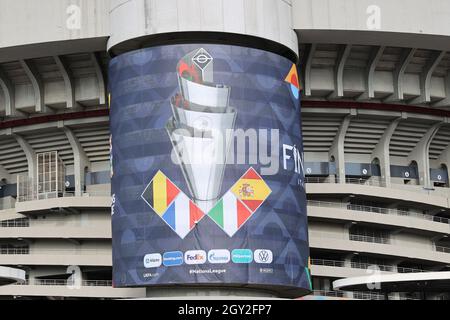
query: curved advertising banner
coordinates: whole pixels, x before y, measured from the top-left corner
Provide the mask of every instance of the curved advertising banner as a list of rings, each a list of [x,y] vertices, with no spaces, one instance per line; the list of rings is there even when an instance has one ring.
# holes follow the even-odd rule
[[[309,292],[311,285],[308,263],[309,256],[299,94],[300,87],[296,66],[286,58],[261,50],[226,45],[190,44],[148,48],[121,55],[112,60],[109,67],[111,112],[111,131],[113,251],[113,274],[115,287],[140,286],[194,286],[254,288],[271,290],[282,296],[300,296]]]

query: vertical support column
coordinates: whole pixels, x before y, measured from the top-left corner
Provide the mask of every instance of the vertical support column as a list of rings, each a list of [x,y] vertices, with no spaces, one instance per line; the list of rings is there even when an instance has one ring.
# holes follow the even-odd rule
[[[375,48],[372,50],[368,66],[366,70],[366,84],[367,86],[366,91],[357,98],[358,101],[369,100],[375,98],[374,78],[377,65],[383,55],[385,48],[384,46],[380,46]]]
[[[439,164],[443,164],[446,166],[447,170],[447,171],[450,170],[450,143],[442,152],[437,161]],[[450,172],[446,172],[448,173],[446,174],[450,174]],[[445,120],[448,121],[448,120],[449,119]]]
[[[79,107],[78,106],[75,99],[75,86],[74,84],[72,75],[69,68],[62,57],[58,56],[54,56],[55,63],[56,63],[58,67],[60,72],[63,77],[65,85],[66,99],[66,107],[69,109],[73,109],[77,107]]]
[[[0,68],[0,90],[2,90],[5,102],[5,115],[10,117],[17,116],[21,115],[21,113],[16,110],[15,105],[15,90],[14,86],[6,74]]]
[[[390,142],[395,131],[401,119],[402,118],[397,118],[399,119],[394,120],[385,131],[379,142],[372,153],[371,158],[372,162],[376,158],[379,160],[382,179],[385,181],[385,186],[390,188],[391,184],[390,161]]]
[[[26,156],[28,165],[28,176],[33,179],[36,179],[37,171],[37,157],[35,152],[31,146],[24,138],[19,135],[15,134],[13,134],[13,136],[23,150]]]
[[[28,77],[31,82],[32,86],[34,90],[35,104],[35,112],[40,113],[45,113],[49,111],[45,104],[44,97],[44,85],[40,76],[34,65],[33,65],[31,61],[24,60],[20,60],[20,65],[24,70]]]
[[[421,96],[420,96],[412,101],[411,104],[420,104],[427,103],[431,102],[431,80],[433,73],[446,54],[445,50],[441,52],[435,52],[431,57],[420,76],[420,80]]]
[[[383,101],[387,102],[391,102],[400,101],[404,99],[403,80],[404,75],[407,68],[413,58],[415,54],[417,49],[404,49],[402,55],[401,62],[396,69],[394,73],[394,93]]]
[[[305,65],[304,80],[304,95],[308,97],[312,95],[311,88],[311,78],[312,62],[316,51],[317,45],[315,44],[311,44],[308,53]]]
[[[335,68],[335,88],[334,92],[330,94],[327,98],[328,99],[333,99],[340,98],[344,96],[344,80],[343,82],[344,75],[344,71],[345,65],[350,54],[352,46],[350,45],[345,45],[340,48],[338,57]]]
[[[93,62],[95,71],[97,76],[99,89],[99,104],[102,105],[106,104],[106,91],[105,78],[102,70],[99,56],[95,53],[90,53],[91,61]]]
[[[329,158],[334,157],[336,164],[336,171],[339,178],[338,182],[344,184],[346,181],[345,162],[345,158],[344,145],[346,134],[348,130],[350,122],[353,116],[354,115],[347,115],[344,119],[339,130],[331,147],[329,154]]]
[[[449,69],[445,78],[445,86],[446,98],[440,101],[433,104],[433,107],[437,108],[441,107],[445,107],[450,106],[450,71]]]
[[[85,179],[85,167],[90,168],[90,162],[84,150],[75,135],[70,128],[66,127],[62,124],[58,124],[58,127],[62,128],[66,135],[72,148],[74,155],[74,166],[75,188],[75,196],[82,196],[84,191]]]
[[[429,154],[429,148],[432,141],[439,129],[444,123],[437,123],[431,127],[411,152],[408,157],[408,161],[416,161],[418,166],[419,174],[419,178],[420,184],[427,188],[431,187],[430,167]]]

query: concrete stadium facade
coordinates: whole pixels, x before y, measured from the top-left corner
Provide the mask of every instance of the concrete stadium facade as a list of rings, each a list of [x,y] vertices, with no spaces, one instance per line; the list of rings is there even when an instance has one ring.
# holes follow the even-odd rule
[[[337,0],[49,0],[42,2],[27,0],[0,0],[0,266],[18,268],[27,272],[24,284],[0,286],[0,298],[144,298],[147,294],[144,288],[111,288],[110,159],[107,70],[110,57],[144,47],[182,43],[223,43],[254,47],[281,54],[299,63],[302,83],[302,121],[307,182],[311,267],[315,294],[353,299],[420,299],[421,294],[413,292],[384,295],[372,292],[353,292],[333,289],[333,280],[367,276],[369,266],[384,274],[448,271],[450,263],[450,183],[448,170],[450,164],[450,3],[445,0],[397,0]],[[18,184],[37,175],[37,155],[56,151],[65,168],[67,185],[56,197],[42,198],[33,194],[18,194]],[[428,299],[449,299],[449,292],[433,292]]]

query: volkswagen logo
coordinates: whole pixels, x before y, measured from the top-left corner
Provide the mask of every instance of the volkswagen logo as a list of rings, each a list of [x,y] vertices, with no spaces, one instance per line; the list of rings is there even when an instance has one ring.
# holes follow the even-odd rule
[[[263,262],[267,262],[269,259],[269,255],[267,251],[263,250],[259,252],[259,259]]]

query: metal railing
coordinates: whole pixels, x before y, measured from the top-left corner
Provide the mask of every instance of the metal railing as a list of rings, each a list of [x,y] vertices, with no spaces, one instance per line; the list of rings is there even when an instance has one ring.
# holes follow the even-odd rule
[[[60,250],[50,249],[46,250],[42,249],[35,250],[37,249],[23,248],[0,248],[0,255],[40,255],[38,254],[47,255],[96,255],[100,254],[102,255],[107,254],[111,254],[110,250],[89,249],[67,250]]]
[[[384,179],[379,178],[375,177],[372,177],[368,179],[358,178],[345,178],[345,183],[348,184],[365,185],[370,186],[385,187],[386,183]],[[340,182],[339,177],[305,177],[305,183],[324,183],[337,184]]]
[[[344,298],[345,296],[345,292],[341,291],[337,291],[321,290],[314,290],[313,293],[314,296],[334,297],[339,298]]]
[[[321,232],[310,232],[309,234],[310,238],[321,238],[341,240],[346,240],[362,242],[374,243],[386,245],[392,245],[390,239],[381,237],[375,237],[359,235],[343,233],[344,234],[340,234]],[[434,251],[444,253],[450,254],[450,247],[438,246],[434,245],[433,247]]]
[[[26,255],[30,254],[30,249],[28,248],[0,248],[0,255]]]
[[[385,300],[386,298],[384,295],[376,293],[370,292],[353,292],[353,297],[354,299],[363,300]]]
[[[337,267],[346,267],[345,262],[345,261],[332,260],[316,259],[311,259],[311,264],[314,265],[320,266]]]
[[[378,264],[363,263],[357,262],[351,262],[350,264],[352,269],[360,269],[369,270],[370,268],[375,266],[376,267],[381,271],[389,272],[393,272],[394,270],[394,266]]]
[[[24,282],[13,284],[16,285],[24,285],[31,286],[29,285],[38,286],[75,286],[77,285],[76,281],[72,280],[60,279],[36,279],[32,280],[28,280]],[[112,280],[85,280],[81,281],[81,287],[112,287]]]
[[[446,196],[450,195],[450,187],[443,187],[435,186],[428,188],[422,185],[418,184],[405,184],[395,180],[391,180],[389,186],[390,188],[413,191],[414,192],[418,192],[422,194],[433,195],[440,194]],[[352,184],[368,186],[379,187],[387,187],[387,180],[379,177],[371,177],[367,179],[363,178],[345,178],[345,184]],[[338,177],[305,177],[305,183],[318,184],[339,184],[340,182]]]
[[[350,204],[339,203],[316,201],[312,200],[308,200],[307,204],[310,206],[341,209],[363,212],[389,215],[393,215],[405,217],[410,217],[439,223],[450,224],[450,219],[446,218],[412,212],[402,210],[387,208],[367,206],[362,205]]]
[[[435,251],[437,252],[446,253],[450,253],[450,248],[448,247],[439,246],[435,246]]]
[[[383,244],[390,244],[390,240],[389,238],[379,237],[368,236],[352,234],[349,234],[349,239],[352,241],[366,242],[370,243]]]
[[[397,272],[400,273],[415,273],[428,272],[425,270],[414,268],[413,268],[397,267]]]
[[[427,272],[424,270],[411,268],[397,267],[397,271],[395,271],[395,266],[391,265],[374,264],[354,262],[350,262],[347,265],[346,262],[341,260],[314,259],[311,259],[311,265],[323,266],[343,268],[362,269],[367,270],[371,267],[374,266],[378,267],[380,271],[398,273],[410,273]]]
[[[0,224],[0,228],[19,228],[30,227],[30,220],[26,218],[17,219],[1,221]]]

